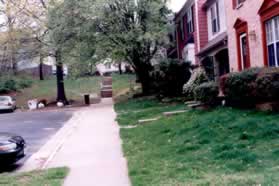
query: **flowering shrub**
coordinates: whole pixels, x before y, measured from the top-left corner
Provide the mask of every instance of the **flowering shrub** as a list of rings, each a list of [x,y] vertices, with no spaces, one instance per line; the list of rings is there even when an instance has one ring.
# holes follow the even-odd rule
[[[208,82],[209,80],[204,69],[202,68],[198,68],[194,70],[191,77],[188,82],[184,85],[183,89],[183,93],[187,100],[191,100],[194,99],[194,92],[195,88],[202,84],[203,83]]]

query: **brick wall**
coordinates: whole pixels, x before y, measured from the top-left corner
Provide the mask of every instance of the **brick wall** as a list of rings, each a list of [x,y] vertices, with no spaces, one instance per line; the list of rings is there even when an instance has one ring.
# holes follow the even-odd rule
[[[248,22],[248,34],[250,53],[250,59],[252,67],[259,66],[264,66],[264,60],[262,44],[262,34],[260,18],[258,12],[264,0],[246,0],[242,6],[236,9],[233,9],[233,0],[225,0],[225,4],[227,17],[228,41],[229,54],[230,60],[231,71],[238,71],[238,66],[236,36],[235,30],[233,26],[238,18]],[[250,33],[255,33],[257,37],[250,37]]]

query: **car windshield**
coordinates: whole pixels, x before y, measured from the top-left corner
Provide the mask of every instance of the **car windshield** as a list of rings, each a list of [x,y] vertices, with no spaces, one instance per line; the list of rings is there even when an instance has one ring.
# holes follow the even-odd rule
[[[9,100],[9,98],[7,97],[0,97],[0,102],[4,102]]]

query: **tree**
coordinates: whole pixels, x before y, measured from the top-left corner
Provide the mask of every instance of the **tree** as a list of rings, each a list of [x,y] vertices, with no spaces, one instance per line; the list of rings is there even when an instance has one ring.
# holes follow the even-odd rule
[[[73,0],[68,0],[63,2],[52,2],[48,17],[49,37],[51,45],[52,44],[54,53],[56,58],[57,68],[57,75],[58,91],[57,100],[67,103],[67,99],[66,99],[63,81],[63,75],[60,74],[63,68],[63,64],[72,61],[76,64],[81,63],[85,63],[91,61],[95,53],[95,49],[94,45],[96,36],[94,32],[92,32],[93,28],[92,19],[94,16],[93,5],[94,7],[94,1],[90,0],[83,0],[79,1]]]
[[[46,19],[46,13],[47,13],[44,2],[43,0],[39,1],[35,0],[0,0],[0,14],[2,22],[0,26],[2,31],[1,34],[3,35],[7,35],[4,40],[1,40],[1,46],[4,48],[1,48],[2,55],[1,59],[1,66],[12,66],[12,69],[15,75],[17,71],[17,64],[19,60],[26,58],[34,58],[38,57],[43,58],[47,56],[47,52],[43,54],[45,50],[44,45],[40,40],[44,37],[46,28],[45,25]],[[43,59],[40,59],[42,64]],[[42,77],[42,74],[39,75]]]
[[[163,44],[167,29],[167,16],[169,12],[166,6],[166,2],[162,0],[110,0],[102,3],[102,10],[97,19],[96,24],[101,42],[107,44],[102,46],[109,51],[116,51],[124,57],[125,61],[129,62],[134,69],[140,82],[142,85],[143,94],[149,94],[152,87],[151,77],[150,73],[153,69],[152,60]]]

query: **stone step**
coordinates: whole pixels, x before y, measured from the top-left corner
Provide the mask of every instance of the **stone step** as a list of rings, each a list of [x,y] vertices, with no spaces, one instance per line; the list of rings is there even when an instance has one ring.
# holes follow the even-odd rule
[[[182,114],[187,112],[190,110],[178,110],[178,111],[164,112],[163,115],[169,117],[170,116]]]
[[[188,105],[188,107],[193,109],[204,106],[206,105],[202,103],[195,103],[197,104],[192,104]]]
[[[190,105],[199,103],[201,102],[195,101],[188,101],[184,103],[186,104],[184,105]]]
[[[154,118],[146,119],[138,120],[138,123],[141,124],[151,122],[156,121],[160,119],[160,117],[156,117],[158,118]]]

